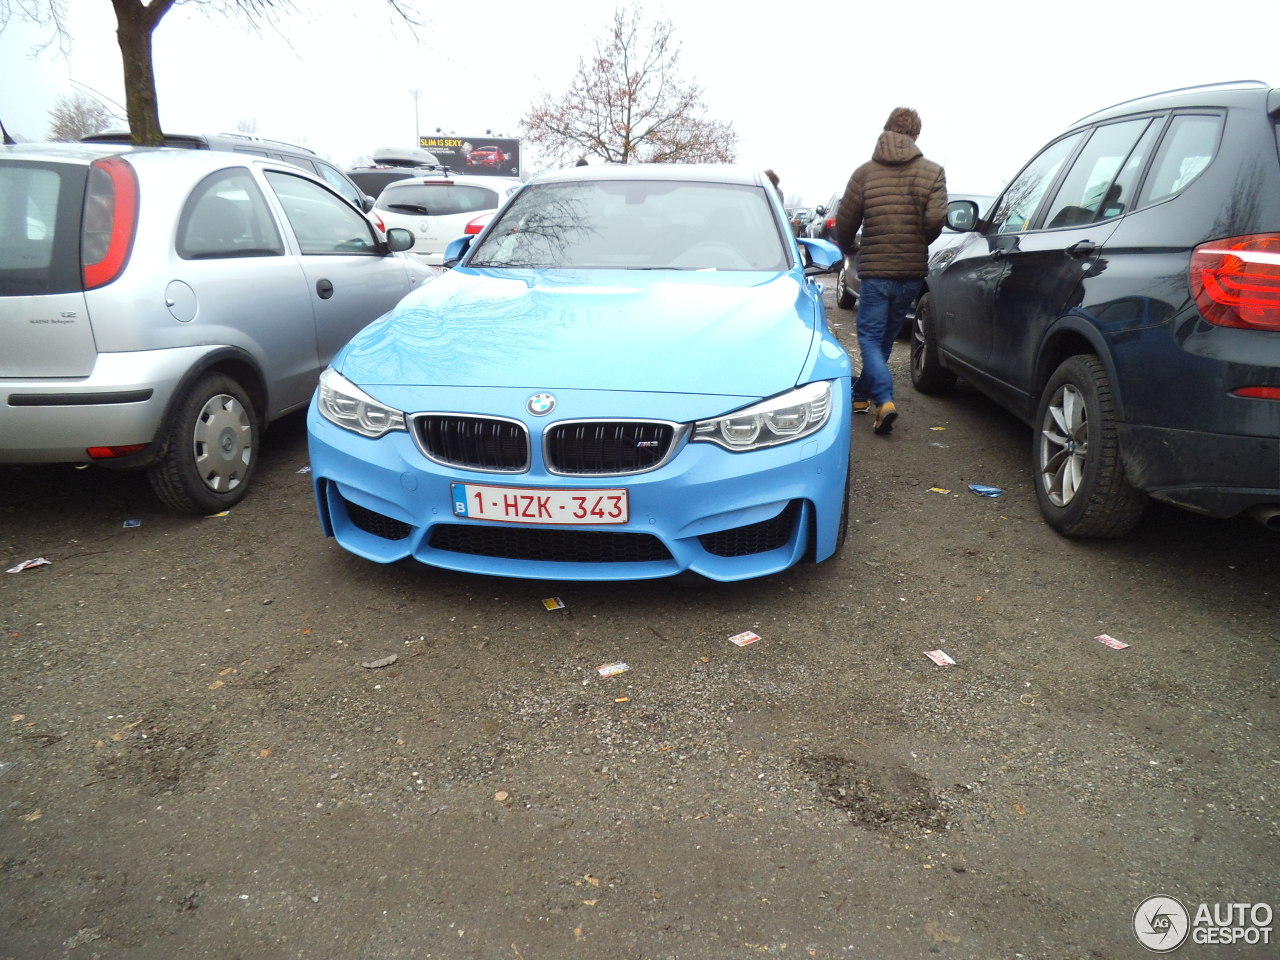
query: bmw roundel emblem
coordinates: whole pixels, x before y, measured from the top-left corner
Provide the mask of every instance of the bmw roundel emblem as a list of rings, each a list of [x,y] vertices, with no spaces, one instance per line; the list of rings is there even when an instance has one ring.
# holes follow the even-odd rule
[[[545,393],[540,393],[530,397],[526,405],[530,414],[537,416],[544,416],[550,413],[554,408],[556,404],[556,400],[551,394]]]

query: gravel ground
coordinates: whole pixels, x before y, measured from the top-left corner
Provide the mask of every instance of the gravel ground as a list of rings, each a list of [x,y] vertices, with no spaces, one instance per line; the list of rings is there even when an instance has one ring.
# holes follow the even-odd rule
[[[193,519],[164,514],[140,478],[58,468],[0,472],[0,562],[46,557],[52,564],[0,577],[0,724],[0,958],[509,958],[1123,958],[1147,955],[1132,933],[1135,908],[1161,893],[1189,905],[1273,902],[1280,887],[1277,538],[1250,521],[1215,522],[1156,505],[1138,531],[1122,543],[1067,542],[1041,523],[1028,475],[1029,430],[967,389],[941,400],[912,393],[901,346],[894,358],[902,417],[888,439],[857,420],[851,537],[839,558],[750,584],[681,580],[618,585],[504,581],[360,561],[319,536],[300,417],[273,428],[254,493],[225,518]],[[1275,948],[1186,943],[1178,957],[1276,956]],[[851,346],[854,314],[830,307]],[[1003,488],[995,500],[972,495],[969,482]],[[762,639],[739,648],[727,638],[750,629]],[[630,669],[605,679],[596,668],[618,660]],[[1131,645],[1116,651],[1093,639],[1104,632]],[[937,648],[957,662],[937,667],[923,653]]]

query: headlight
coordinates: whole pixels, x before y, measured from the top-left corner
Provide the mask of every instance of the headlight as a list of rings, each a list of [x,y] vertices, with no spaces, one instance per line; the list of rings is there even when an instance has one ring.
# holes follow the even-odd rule
[[[381,405],[331,368],[327,368],[320,376],[317,407],[322,416],[337,425],[369,438],[378,438],[391,431],[405,429],[405,417],[403,412]]]
[[[744,451],[782,444],[811,434],[821,429],[829,417],[831,398],[831,382],[823,381],[810,384],[725,416],[697,422],[691,440],[712,442],[734,452]]]

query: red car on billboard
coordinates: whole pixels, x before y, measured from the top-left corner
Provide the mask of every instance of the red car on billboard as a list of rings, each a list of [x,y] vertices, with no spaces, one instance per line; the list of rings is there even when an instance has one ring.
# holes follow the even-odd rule
[[[468,166],[477,167],[496,168],[507,162],[511,157],[495,145],[485,145],[472,150],[467,156],[466,162]]]

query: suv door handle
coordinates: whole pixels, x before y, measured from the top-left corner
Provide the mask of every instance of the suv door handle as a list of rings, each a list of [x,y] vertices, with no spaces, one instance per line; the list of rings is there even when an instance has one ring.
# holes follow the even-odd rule
[[[1088,240],[1082,240],[1066,248],[1066,253],[1071,257],[1078,259],[1083,259],[1088,257],[1095,253],[1098,248],[1095,242]]]
[[[319,297],[327,300],[333,296],[334,290],[332,283],[326,279],[317,280],[316,286],[316,290]]]

